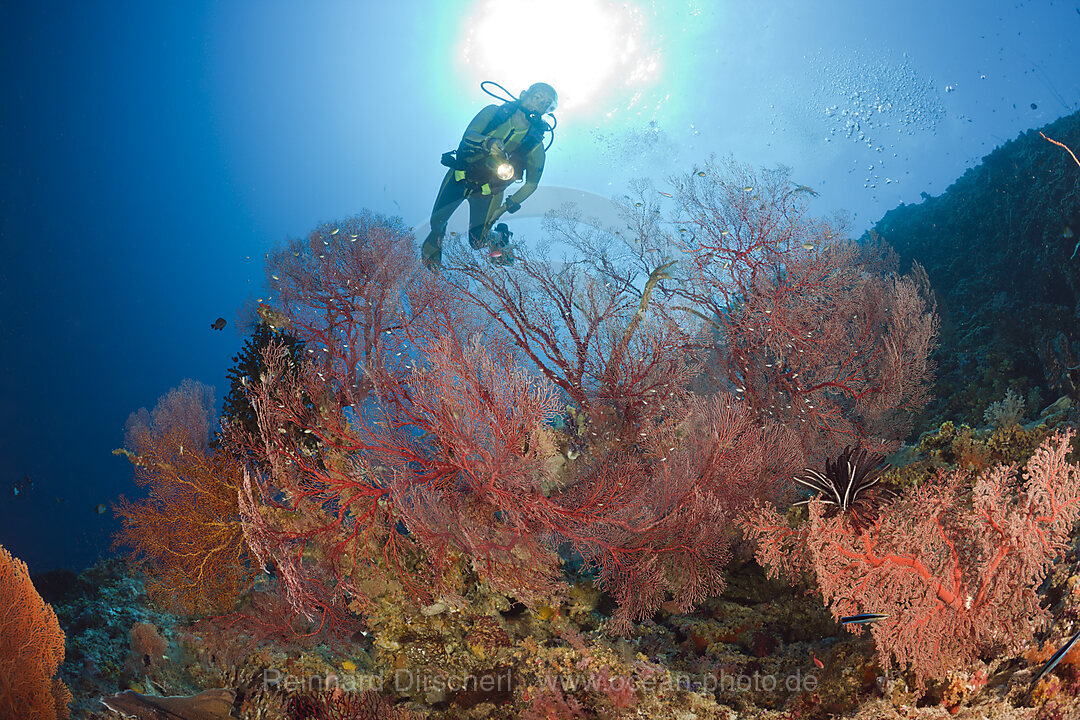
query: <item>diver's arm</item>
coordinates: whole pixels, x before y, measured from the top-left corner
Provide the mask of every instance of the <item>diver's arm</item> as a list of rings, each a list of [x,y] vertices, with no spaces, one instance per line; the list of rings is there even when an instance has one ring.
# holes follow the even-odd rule
[[[466,129],[459,147],[464,150],[467,149],[475,153],[482,149],[484,141],[489,137],[483,134],[483,131],[492,120],[499,106],[494,105],[488,105],[479,112],[470,123]]]
[[[519,206],[536,190],[544,169],[545,159],[545,151],[542,143],[538,143],[528,154],[525,161],[525,181],[522,187],[520,188],[507,199],[507,207]]]

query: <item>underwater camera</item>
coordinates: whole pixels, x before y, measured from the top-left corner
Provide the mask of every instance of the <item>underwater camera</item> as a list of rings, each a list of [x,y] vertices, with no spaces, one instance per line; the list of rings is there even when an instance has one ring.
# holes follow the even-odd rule
[[[491,230],[491,238],[490,247],[494,249],[504,249],[509,243],[510,239],[513,235],[505,222],[500,222]]]
[[[489,249],[488,258],[491,263],[495,265],[508,265],[514,263],[514,254],[510,244],[510,240],[513,234],[509,229],[506,223],[499,223],[490,231],[489,238]]]

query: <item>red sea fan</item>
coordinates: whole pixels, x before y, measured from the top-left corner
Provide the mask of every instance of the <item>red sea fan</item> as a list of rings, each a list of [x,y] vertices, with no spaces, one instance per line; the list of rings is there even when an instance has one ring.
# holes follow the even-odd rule
[[[1075,430],[1057,433],[1036,450],[1025,469],[1018,489],[1017,466],[1000,466],[980,476],[969,494],[965,489],[965,472],[944,473],[906,493],[866,527],[856,529],[839,514],[828,515],[823,501],[810,502],[810,520],[795,530],[774,509],[758,507],[746,517],[747,533],[758,542],[758,558],[774,576],[780,567],[792,575],[808,568],[814,575],[835,618],[869,611],[889,616],[870,627],[884,668],[910,666],[920,689],[927,680],[968,665],[989,648],[1017,650],[1030,640],[1034,628],[1048,617],[1036,591],[1056,558],[1064,552],[1080,509],[1080,466],[1065,461]]]
[[[731,388],[758,412],[799,431],[807,459],[819,461],[828,448],[857,443],[876,451],[891,451],[910,430],[914,415],[926,402],[933,374],[930,354],[936,343],[938,323],[926,273],[916,264],[906,276],[895,273],[896,257],[881,243],[858,244],[841,240],[847,233],[846,225],[811,215],[808,201],[816,193],[791,181],[789,169],[755,170],[732,160],[709,162],[701,172],[674,181],[686,221],[681,223],[684,281],[671,289],[689,312],[705,321],[712,331],[711,352],[716,359],[706,370],[717,386]],[[661,246],[670,240],[660,235]]]

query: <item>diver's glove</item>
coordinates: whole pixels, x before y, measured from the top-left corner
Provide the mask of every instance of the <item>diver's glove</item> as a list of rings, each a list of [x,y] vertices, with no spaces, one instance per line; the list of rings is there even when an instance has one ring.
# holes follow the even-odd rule
[[[512,200],[508,198],[505,202],[506,213],[507,212],[511,214],[515,213],[521,208],[521,204]]]

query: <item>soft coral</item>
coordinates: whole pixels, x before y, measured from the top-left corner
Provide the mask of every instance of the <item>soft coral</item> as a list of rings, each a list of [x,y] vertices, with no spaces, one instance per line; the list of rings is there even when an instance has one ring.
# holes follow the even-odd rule
[[[918,685],[974,661],[981,650],[993,644],[1016,649],[1029,640],[1034,626],[1046,617],[1036,591],[1055,558],[1062,553],[1080,510],[1080,466],[1065,461],[1075,430],[1056,434],[1037,449],[1025,468],[1023,488],[1016,488],[1016,466],[1000,466],[980,476],[969,493],[964,489],[966,474],[959,470],[913,489],[887,508],[874,523],[857,531],[840,516],[827,517],[821,502],[811,502],[809,522],[793,530],[774,509],[759,507],[747,517],[748,533],[758,541],[758,558],[773,572],[811,569],[835,618],[867,611],[889,615],[871,628],[884,667],[910,664]]]

